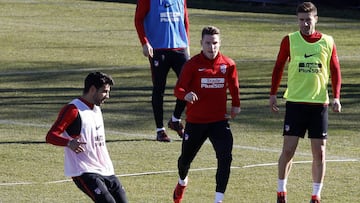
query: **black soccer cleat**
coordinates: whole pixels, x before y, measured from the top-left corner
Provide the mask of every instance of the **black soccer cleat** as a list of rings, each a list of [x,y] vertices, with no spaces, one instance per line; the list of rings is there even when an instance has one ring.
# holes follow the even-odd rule
[[[168,122],[168,128],[169,128],[177,132],[179,137],[182,138],[183,138],[184,132],[184,128],[183,124],[179,121],[177,121],[173,122],[171,118]]]
[[[164,130],[160,130],[162,131],[158,131],[157,134],[156,140],[162,142],[171,142],[171,139],[169,138]]]

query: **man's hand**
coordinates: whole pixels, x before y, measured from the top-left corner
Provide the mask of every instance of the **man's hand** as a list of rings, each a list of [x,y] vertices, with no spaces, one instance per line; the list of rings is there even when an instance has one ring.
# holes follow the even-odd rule
[[[269,104],[271,111],[276,113],[280,110],[279,109],[277,105],[277,99],[276,95],[270,95],[269,102]]]
[[[151,57],[152,59],[153,55],[153,48],[149,43],[145,43],[147,44],[144,44],[142,48],[143,48],[143,55],[146,57]]]
[[[73,151],[76,153],[84,152],[86,150],[80,145],[83,145],[87,143],[85,142],[81,142],[77,139],[73,139],[69,141],[67,145],[67,147],[68,147]]]
[[[337,98],[336,97],[333,101],[332,108],[333,112],[341,112],[341,104],[339,99]]]
[[[240,113],[241,112],[241,108],[239,107],[232,107],[231,110],[231,114],[230,115],[232,119],[236,117],[236,115]]]
[[[190,92],[185,95],[184,100],[188,102],[193,103],[198,100],[198,96],[193,92]]]

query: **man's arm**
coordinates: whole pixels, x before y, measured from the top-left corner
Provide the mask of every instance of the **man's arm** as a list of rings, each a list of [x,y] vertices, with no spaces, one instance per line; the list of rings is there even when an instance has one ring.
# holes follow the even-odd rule
[[[61,146],[67,146],[69,142],[72,139],[62,136],[62,134],[67,128],[77,117],[78,113],[78,109],[72,104],[68,104],[62,108],[57,118],[57,119],[51,128],[48,132],[46,136],[46,142],[54,145]]]
[[[278,88],[280,85],[281,80],[286,62],[290,59],[290,46],[289,37],[285,36],[281,42],[279,51],[275,65],[273,69],[272,76],[271,86],[269,102],[270,107],[271,111],[276,112],[280,109],[277,106],[277,99],[276,95],[278,90]]]
[[[333,96],[335,98],[340,98],[341,80],[342,80],[341,76],[340,65],[337,54],[337,52],[335,44],[334,45],[333,50],[330,62],[330,67],[331,77]]]
[[[235,62],[231,66],[231,74],[229,74],[228,85],[228,86],[232,101],[232,105],[230,114],[231,118],[235,118],[237,114],[239,114],[241,110],[240,105],[240,95],[239,84],[238,75]]]
[[[232,98],[232,107],[240,107],[240,97],[239,84],[238,75],[236,67],[236,65],[235,63],[231,65],[231,74],[229,74],[228,82],[229,82],[228,86],[230,94]]]
[[[144,23],[146,16],[148,13],[150,9],[150,0],[138,0],[136,9],[135,13],[135,17],[134,22],[135,20],[135,26],[137,31],[138,37],[142,46],[142,51],[144,56],[147,57],[153,57],[153,48],[146,36],[144,25]]]
[[[278,88],[280,84],[284,69],[285,65],[288,60],[290,56],[290,50],[289,37],[287,36],[285,36],[282,41],[280,47],[279,51],[275,65],[273,69],[272,75],[272,79],[270,95],[276,95]]]
[[[184,22],[187,35],[188,41],[188,47],[190,43],[190,28],[189,28],[190,26],[188,12],[187,6],[187,2],[188,1],[184,0]]]
[[[189,28],[190,26],[188,12],[187,6],[187,2],[188,1],[184,0],[184,23],[186,31],[188,42],[186,50],[187,54],[190,60],[191,53],[190,55],[190,28]]]
[[[136,8],[134,21],[136,30],[140,41],[142,46],[149,42],[148,41],[148,40],[145,33],[144,25],[144,21],[146,16],[150,9],[150,0],[138,0],[137,2],[137,6]]]
[[[332,108],[334,112],[341,112],[340,94],[341,84],[341,80],[342,80],[341,76],[340,65],[337,54],[336,46],[334,43],[333,48],[333,49],[330,61],[331,83],[332,85],[333,99],[334,97]]]
[[[177,98],[181,100],[185,100],[189,102],[193,100],[190,99],[196,99],[197,101],[197,97],[196,94],[194,95],[189,94],[187,98],[185,98],[188,93],[190,93],[188,86],[190,83],[192,79],[191,65],[190,65],[189,61],[185,63],[182,69],[181,73],[174,89],[174,94]]]

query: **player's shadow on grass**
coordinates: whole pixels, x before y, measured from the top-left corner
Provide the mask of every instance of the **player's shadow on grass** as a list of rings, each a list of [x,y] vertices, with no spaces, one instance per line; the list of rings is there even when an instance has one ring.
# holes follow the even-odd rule
[[[2,141],[1,143],[0,141],[0,145],[5,144],[44,144],[47,142],[43,141]]]
[[[106,141],[106,143],[126,142],[144,142],[142,141],[158,142],[154,139],[156,138],[134,138],[132,139],[111,139]],[[22,144],[26,145],[39,144],[48,144],[44,141],[2,141],[1,143],[0,141],[0,145],[15,144]],[[179,142],[182,140],[171,140],[174,142]]]
[[[121,142],[136,142],[143,141],[158,142],[155,138],[135,138],[133,139],[117,139],[107,140],[106,143]],[[181,142],[181,140],[179,139],[175,139],[177,140],[172,139],[172,142]]]

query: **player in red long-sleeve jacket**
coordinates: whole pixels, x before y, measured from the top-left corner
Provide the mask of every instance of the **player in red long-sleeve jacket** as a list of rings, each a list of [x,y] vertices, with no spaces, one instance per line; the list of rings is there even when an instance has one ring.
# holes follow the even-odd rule
[[[288,75],[287,88],[284,96],[286,99],[286,109],[283,132],[283,149],[279,159],[278,170],[278,186],[277,203],[286,203],[287,190],[286,189],[287,179],[290,172],[293,157],[298,144],[299,138],[304,138],[306,130],[311,141],[311,146],[313,157],[312,169],[313,189],[310,203],[320,203],[320,195],[323,184],[325,172],[325,154],[328,123],[328,111],[329,99],[327,87],[331,75],[331,80],[333,96],[333,103],[332,108],[334,112],[341,112],[340,98],[341,76],[340,67],[337,55],[335,43],[332,37],[315,30],[315,25],[318,19],[317,13],[317,9],[313,3],[309,2],[303,2],[297,8],[297,18],[299,26],[299,31],[290,34],[283,38],[277,60],[273,70],[272,81],[269,103],[272,111],[276,112],[278,111],[276,95],[284,69],[285,64],[288,60]]]
[[[190,165],[199,150],[208,137],[215,150],[218,166],[216,176],[216,185],[215,202],[222,202],[229,178],[232,156],[233,137],[229,125],[228,118],[234,118],[240,111],[239,84],[235,61],[223,55],[219,52],[220,46],[220,30],[212,26],[203,28],[201,41],[202,49],[201,53],[191,58],[184,66],[174,91],[176,98],[187,101],[186,112],[186,120],[185,133],[183,138],[181,154],[178,160],[178,168],[179,180],[173,194],[173,199],[175,203],[181,202],[184,194],[188,179],[187,177]],[[232,105],[231,112],[227,113],[227,90],[229,90],[232,100]]]

